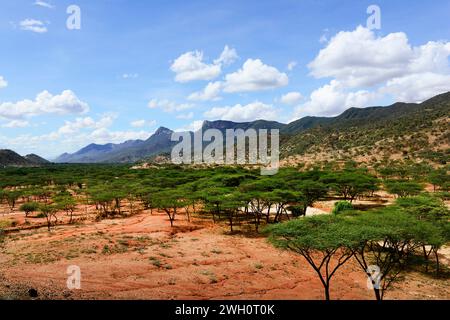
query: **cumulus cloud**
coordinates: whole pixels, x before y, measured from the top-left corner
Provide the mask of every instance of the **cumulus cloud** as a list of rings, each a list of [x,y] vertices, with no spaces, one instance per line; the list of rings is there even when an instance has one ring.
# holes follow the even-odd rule
[[[153,99],[148,103],[148,107],[151,109],[161,108],[164,112],[170,113],[183,111],[194,107],[194,105],[192,104],[184,103],[180,104],[166,99],[161,100],[157,99]]]
[[[7,123],[2,125],[1,127],[6,128],[22,128],[27,127],[29,126],[29,122],[24,120],[13,120]]]
[[[228,45],[226,45],[223,51],[218,59],[214,60],[214,63],[217,64],[229,65],[235,62],[239,57],[236,50],[233,48],[229,48]]]
[[[380,93],[387,93],[395,97],[399,101],[419,103],[429,98],[444,92],[450,91],[450,74],[447,75],[429,72],[425,73],[420,73],[392,79],[387,82],[385,86],[380,89]]]
[[[44,91],[38,94],[35,100],[28,100],[28,99],[16,102],[8,102],[0,103],[0,117],[10,119],[18,119],[45,114],[56,114],[60,115],[69,114],[82,114],[89,111],[89,105],[81,100],[70,90],[64,90],[60,95],[53,95],[47,91]]]
[[[172,64],[170,68],[176,74],[175,81],[183,83],[198,80],[211,80],[217,77],[221,74],[223,65],[229,65],[236,61],[239,58],[235,49],[231,48],[226,45],[219,58],[215,59],[212,64],[205,63],[203,60],[204,56],[202,51],[193,51],[187,52],[179,56]]]
[[[24,19],[26,20],[22,20],[19,24],[21,29],[24,30],[33,32],[38,33],[44,33],[48,31],[48,30],[45,23],[39,20],[31,19]]]
[[[309,101],[300,106],[297,107],[295,111],[295,118],[299,118],[299,117],[312,114],[316,115],[333,116],[337,115],[350,107],[366,107],[372,102],[379,98],[379,93],[373,92],[367,90],[349,91],[337,80],[333,80],[328,84],[323,86],[315,90],[311,93]]]
[[[104,128],[99,128],[89,132],[81,132],[77,134],[69,134],[63,136],[56,131],[40,135],[25,134],[14,137],[8,137],[0,135],[0,144],[21,154],[33,152],[46,157],[55,157],[65,152],[73,152],[91,143],[103,144],[108,143],[121,143],[128,140],[134,140],[139,139],[143,140],[147,139],[153,133],[145,130],[135,131],[115,131]]]
[[[441,74],[450,74],[449,59],[450,53],[450,42],[435,42],[431,41],[422,46],[414,47],[410,45],[406,34],[402,32],[392,33],[382,37],[377,37],[374,32],[366,28],[359,26],[353,31],[342,31],[332,38],[328,44],[309,65],[312,75],[318,78],[331,77],[348,87],[356,87],[381,85],[390,80],[401,77],[408,77],[414,74],[431,72]]]
[[[311,70],[311,74],[317,78],[332,77],[339,81],[344,85],[352,87],[374,85],[405,73],[404,68],[413,57],[413,52],[408,43],[407,37],[403,32],[389,34],[384,37],[378,37],[369,29],[359,26],[353,31],[341,31],[331,39],[325,48],[321,50],[315,59],[308,65]]]
[[[256,91],[276,88],[288,85],[288,77],[286,74],[279,71],[274,67],[266,65],[259,59],[248,59],[243,65],[243,67],[236,72],[226,75],[224,85],[224,91],[232,93],[235,92],[243,92]]]
[[[407,35],[403,32],[391,33],[385,36],[377,36],[373,31],[360,26],[352,31],[342,31],[332,37],[326,45],[309,65],[312,75],[317,78],[332,78],[329,83],[312,92],[309,100],[297,109],[297,114],[314,114],[333,115],[350,107],[365,107],[369,104],[388,95],[396,101],[411,102],[421,102],[433,96],[450,90],[450,67],[449,63],[450,49],[450,42],[432,41],[420,46],[413,46],[409,43]]]
[[[89,128],[90,129],[98,129],[110,127],[113,123],[116,117],[115,115],[106,115],[96,121],[90,117],[82,117],[78,118],[74,121],[65,121],[64,125],[58,129],[57,133],[63,135],[76,133],[83,129]]]
[[[188,100],[197,101],[216,101],[221,99],[219,96],[220,93],[222,88],[222,82],[218,81],[214,82],[210,82],[202,91],[192,93],[192,94],[188,96]]]
[[[183,54],[176,59],[173,63],[170,68],[175,74],[176,72],[175,81],[180,82],[187,82],[197,80],[211,80],[215,78],[220,75],[221,71],[221,65],[217,64],[207,64],[203,62],[203,52],[197,51],[192,51]]]
[[[299,103],[303,97],[301,94],[302,93],[297,92],[293,91],[295,92],[290,92],[286,94],[281,96],[280,101],[281,103],[289,105],[293,105]]]
[[[8,82],[5,80],[3,76],[0,76],[0,89],[3,88],[7,87],[8,86]]]
[[[146,131],[111,131],[105,128],[101,128],[95,130],[85,137],[82,138],[87,141],[92,141],[99,144],[110,143],[122,143],[129,140],[136,140],[138,139],[143,140],[148,139],[151,133]]]
[[[269,120],[274,120],[278,119],[278,110],[271,105],[265,104],[256,100],[255,102],[245,105],[237,104],[233,106],[215,107],[210,110],[205,112],[204,116],[209,119],[218,120],[216,119],[235,121],[239,122],[252,121],[260,119]]]

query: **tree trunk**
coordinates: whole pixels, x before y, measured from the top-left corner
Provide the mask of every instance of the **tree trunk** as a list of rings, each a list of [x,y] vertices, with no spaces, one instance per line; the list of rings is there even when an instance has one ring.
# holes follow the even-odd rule
[[[381,301],[382,299],[380,292],[380,289],[374,288],[374,291],[376,298],[377,301]]]
[[[425,258],[425,271],[428,272],[428,256],[425,245],[422,245],[424,260]]]
[[[330,300],[329,285],[329,284],[325,285],[324,286],[325,296],[325,300],[328,301]]]
[[[439,250],[435,249],[434,252],[436,259],[436,274],[438,275],[440,271],[440,265],[439,260],[438,251]]]

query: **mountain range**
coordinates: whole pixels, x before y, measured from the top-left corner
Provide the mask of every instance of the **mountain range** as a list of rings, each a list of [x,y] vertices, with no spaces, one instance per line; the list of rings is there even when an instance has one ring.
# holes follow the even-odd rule
[[[279,129],[281,136],[281,154],[283,158],[301,155],[325,153],[329,155],[363,156],[375,156],[387,153],[407,153],[412,151],[433,153],[434,152],[448,152],[450,108],[450,92],[433,97],[421,103],[397,103],[383,107],[351,108],[334,117],[305,117],[287,124],[274,121],[258,120],[250,122],[237,122],[220,120],[214,121],[204,121],[202,130],[211,129],[218,129],[222,131],[229,129]],[[103,145],[91,144],[72,154],[65,153],[57,158],[54,162],[65,163],[130,163],[156,156],[160,154],[168,153],[176,142],[170,140],[173,131],[161,126],[155,133],[146,140],[133,140],[118,144],[111,143]],[[432,142],[419,142],[430,135],[434,137]]]
[[[274,121],[258,120],[250,122],[237,122],[221,120],[213,121],[203,121],[202,130],[213,129],[224,131],[228,129],[279,129],[281,136],[280,144],[281,158],[299,162],[307,160],[328,160],[351,159],[365,161],[369,159],[379,160],[387,158],[419,158],[441,163],[447,163],[450,155],[450,92],[433,97],[421,103],[396,103],[385,107],[350,108],[336,117],[305,117],[287,124]],[[168,154],[177,142],[171,141],[172,130],[161,127],[146,140],[131,140],[118,144],[91,144],[72,154],[64,153],[53,161],[57,163],[132,163]],[[30,166],[48,163],[45,159],[33,154],[23,157],[10,150],[0,150],[0,166]]]
[[[27,156],[22,156],[11,150],[4,149],[0,149],[0,167],[11,166],[39,166],[45,164],[49,164],[49,161],[37,155],[33,154],[25,155]]]

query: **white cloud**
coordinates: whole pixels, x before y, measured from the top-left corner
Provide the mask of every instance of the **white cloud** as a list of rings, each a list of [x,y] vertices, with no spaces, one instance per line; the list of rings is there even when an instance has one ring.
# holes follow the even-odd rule
[[[233,48],[229,48],[228,45],[226,45],[223,51],[218,59],[214,60],[214,63],[217,64],[229,65],[235,62],[239,57],[236,50]]]
[[[289,71],[292,71],[297,65],[298,64],[297,61],[292,61],[288,63],[287,68]]]
[[[144,131],[111,131],[105,128],[101,128],[95,130],[87,136],[85,140],[100,144],[109,143],[121,143],[130,140],[136,140],[138,139],[143,140],[148,139],[151,133]]]
[[[203,120],[195,120],[186,126],[181,128],[176,129],[173,131],[180,132],[192,131],[194,132],[202,128],[203,122]]]
[[[22,30],[31,31],[37,33],[44,33],[48,31],[48,30],[45,23],[39,20],[31,19],[26,19],[20,22],[20,27]]]
[[[220,75],[221,71],[221,65],[215,64],[207,64],[203,62],[203,52],[197,51],[192,51],[183,54],[176,59],[173,63],[170,68],[175,74],[176,72],[175,81],[180,82],[187,82],[197,80],[211,80],[215,78]]]
[[[281,95],[280,101],[281,103],[289,105],[293,105],[299,103],[303,97],[300,92],[290,92],[286,94],[282,96]]]
[[[130,123],[132,127],[143,127],[146,123],[146,121],[144,120],[138,120],[134,121]]]
[[[391,94],[397,101],[408,102],[421,102],[429,98],[445,92],[450,91],[450,74],[445,75],[428,72],[429,73],[419,73],[389,80],[385,86],[380,89],[380,92]]]
[[[56,114],[60,115],[67,114],[81,114],[89,111],[89,105],[81,100],[70,90],[64,90],[60,95],[53,95],[47,91],[44,91],[38,94],[35,100],[28,100],[28,99],[16,102],[8,102],[0,103],[0,117],[11,119],[18,119],[45,114]]]
[[[41,135],[34,136],[29,134],[20,135],[15,137],[8,137],[0,135],[0,144],[19,153],[24,154],[32,152],[48,157],[55,157],[65,152],[73,152],[91,143],[103,144],[108,143],[121,143],[126,141],[139,139],[143,140],[147,139],[153,133],[145,130],[137,131],[113,131],[104,127],[100,127],[90,132],[80,132],[77,134],[62,134],[56,131]]]
[[[131,126],[136,128],[139,127],[149,126],[154,126],[156,123],[155,119],[150,121],[142,119],[141,120],[137,120],[130,123]]]
[[[47,2],[41,0],[37,0],[34,2],[34,6],[35,5],[43,7],[50,8],[50,9],[54,8],[54,6]]]
[[[126,73],[122,75],[122,78],[125,79],[135,79],[139,77],[139,74],[135,73]]]
[[[65,135],[79,132],[82,129],[90,128],[91,129],[98,129],[110,127],[113,123],[116,116],[112,115],[106,115],[97,121],[96,121],[90,117],[78,118],[74,121],[65,121],[64,126],[60,127],[57,132],[59,134]]]
[[[375,85],[392,78],[403,74],[408,63],[413,57],[413,51],[409,45],[407,37],[403,32],[389,34],[384,37],[378,37],[369,29],[359,26],[353,32],[341,31],[331,39],[325,48],[321,50],[315,59],[308,65],[311,70],[312,75],[318,78],[328,77],[332,77],[339,81],[344,85],[352,87]]]
[[[170,113],[183,111],[194,107],[194,105],[192,104],[185,103],[179,104],[175,102],[167,100],[168,99],[161,100],[157,99],[153,99],[148,103],[148,107],[151,109],[161,108],[164,112],[166,112]]]
[[[407,35],[401,32],[388,34],[384,37],[378,37],[369,29],[359,26],[353,31],[342,31],[332,38],[328,44],[309,65],[312,75],[318,78],[333,77],[347,87],[355,87],[379,85],[396,78],[422,72],[449,73],[448,58],[450,54],[450,42],[430,42],[419,47],[413,47],[409,44]]]
[[[321,87],[311,93],[309,101],[297,108],[296,115],[315,114],[334,115],[349,107],[365,107],[389,94],[395,101],[412,102],[421,102],[433,96],[450,90],[450,67],[449,63],[450,49],[450,42],[435,42],[431,41],[423,45],[415,47],[409,44],[407,35],[401,32],[393,33],[380,37],[370,30],[360,26],[353,31],[342,31],[333,37],[310,64],[311,74],[317,78],[333,78],[328,84]]]
[[[278,110],[273,107],[272,105],[268,105],[258,101],[245,105],[237,104],[233,106],[215,107],[208,111],[204,113],[204,116],[209,119],[216,120],[227,120],[240,122],[251,121],[260,119],[269,120],[274,120],[278,119]]]
[[[22,128],[27,127],[29,126],[29,122],[24,120],[13,120],[7,123],[2,125],[1,127],[6,128]]]
[[[7,87],[8,86],[8,82],[5,80],[3,76],[0,76],[0,89],[3,88]]]
[[[214,82],[210,82],[202,91],[192,93],[192,94],[188,96],[188,100],[199,101],[216,101],[221,99],[219,96],[220,93],[222,88],[222,82],[218,81]]]
[[[211,80],[217,77],[221,74],[223,65],[230,65],[238,59],[237,51],[233,48],[231,48],[226,45],[219,58],[215,59],[212,64],[208,64],[203,61],[203,52],[199,50],[187,52],[179,56],[172,64],[170,68],[176,74],[175,81],[183,83],[186,82],[198,80]]]
[[[188,112],[190,113],[180,114],[175,117],[178,119],[185,119],[183,120],[192,119],[194,117],[194,113],[192,112]]]
[[[224,91],[232,93],[235,92],[246,92],[264,90],[285,86],[289,83],[288,76],[284,73],[279,72],[275,67],[266,65],[259,59],[249,59],[244,63],[243,67],[236,72],[226,75],[224,86]]]
[[[336,80],[332,80],[329,84],[323,86],[315,90],[311,93],[309,101],[296,108],[294,117],[298,118],[309,114],[330,116],[334,116],[339,114],[350,107],[366,107],[373,101],[379,98],[379,94],[365,90],[361,90],[353,92],[347,91],[343,85]]]

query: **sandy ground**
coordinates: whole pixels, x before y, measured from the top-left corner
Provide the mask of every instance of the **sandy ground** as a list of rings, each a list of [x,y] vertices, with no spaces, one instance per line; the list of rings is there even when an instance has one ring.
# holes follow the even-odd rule
[[[10,299],[27,299],[30,287],[36,289],[41,299],[323,299],[323,290],[320,282],[314,271],[303,258],[293,253],[279,250],[268,244],[264,237],[254,234],[229,234],[226,226],[213,225],[211,221],[196,218],[189,224],[181,214],[171,229],[166,214],[144,212],[126,218],[108,219],[98,222],[86,220],[74,225],[59,225],[49,232],[44,228],[20,231],[9,235],[4,247],[0,252],[0,297]],[[450,287],[447,282],[426,275],[412,273],[387,295],[387,299],[450,299]],[[332,281],[331,299],[373,299],[373,292],[367,289],[365,277],[356,264],[352,262],[343,267]],[[72,265],[79,266],[81,271],[81,290],[71,290],[67,288],[67,268]],[[448,266],[449,260],[443,257],[441,262]]]

